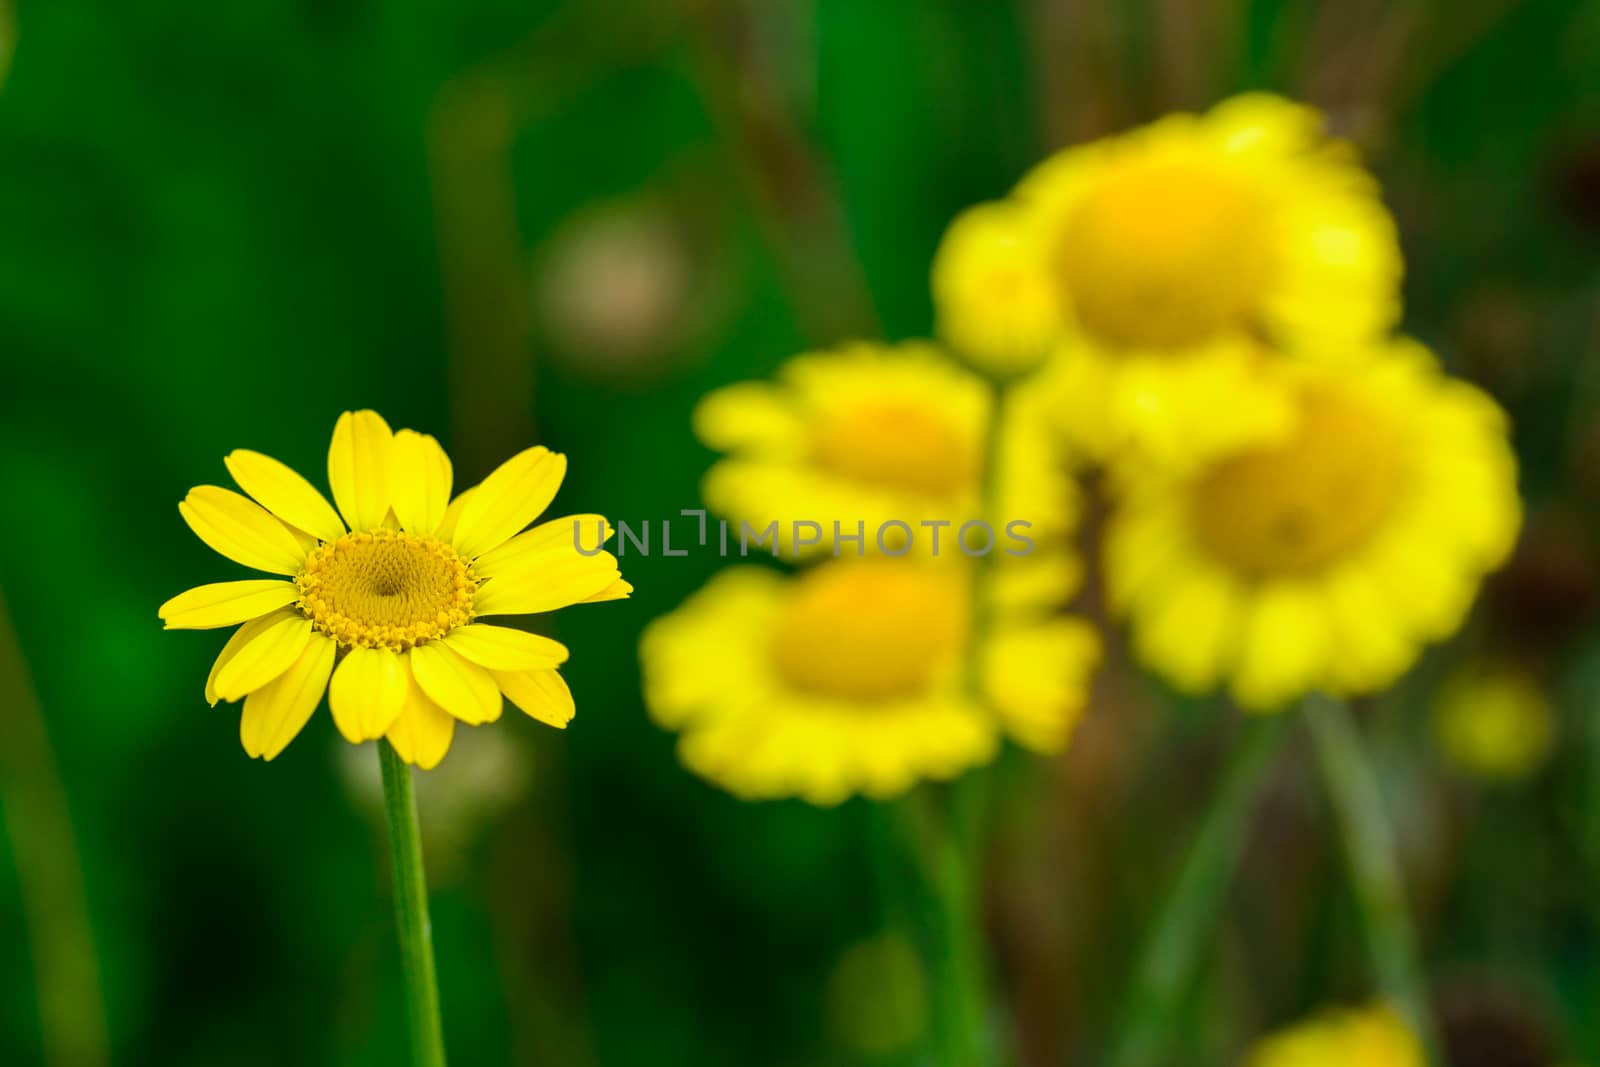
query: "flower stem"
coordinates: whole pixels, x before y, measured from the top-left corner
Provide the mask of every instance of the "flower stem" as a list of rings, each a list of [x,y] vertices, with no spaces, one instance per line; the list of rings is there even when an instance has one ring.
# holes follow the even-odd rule
[[[992,1061],[993,1038],[989,1030],[987,962],[983,941],[975,830],[982,801],[980,772],[970,772],[967,777],[946,787],[924,787],[898,806],[902,833],[912,847],[919,876],[919,912],[925,926],[933,993],[933,1061],[941,1067],[977,1067]]]
[[[1331,698],[1316,696],[1307,699],[1304,713],[1315,740],[1317,757],[1328,797],[1336,815],[1369,950],[1382,992],[1403,1016],[1427,1052],[1428,1062],[1440,1063],[1418,960],[1417,939],[1407,910],[1392,829],[1384,813],[1381,788],[1346,704]]]
[[[1288,731],[1288,715],[1248,719],[1177,878],[1159,914],[1138,961],[1117,1045],[1109,1061],[1115,1067],[1150,1067],[1174,1062],[1169,1054],[1183,1001],[1201,954],[1214,938],[1216,919],[1246,842],[1254,804],[1266,775]]]
[[[991,1061],[992,1036],[989,1031],[989,988],[987,976],[988,959],[984,939],[980,836],[985,804],[983,771],[974,772],[952,785],[948,816],[944,828],[939,874],[951,1001],[948,1007],[959,1021],[957,1054],[950,1062],[961,1067]]]
[[[393,890],[407,996],[414,1065],[418,1067],[443,1067],[446,1063],[429,917],[426,882],[411,771],[386,739],[378,742],[393,867]]]
[[[982,879],[983,827],[987,805],[985,772],[976,769],[950,785],[939,797],[927,793],[928,800],[943,799],[943,805],[928,804],[923,810],[922,865],[936,915],[934,974],[938,992],[937,1033],[942,1067],[973,1067],[993,1061],[995,1042],[990,1029],[987,961],[982,922]],[[973,561],[970,590],[971,618],[965,682],[974,700],[984,703],[983,658],[992,623],[991,587],[996,543]],[[991,381],[991,409],[982,445],[978,518],[993,523],[998,517],[1000,455],[1007,382]]]

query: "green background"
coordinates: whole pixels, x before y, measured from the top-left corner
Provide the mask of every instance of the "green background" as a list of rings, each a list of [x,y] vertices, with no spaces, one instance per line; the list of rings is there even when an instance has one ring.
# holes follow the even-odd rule
[[[322,713],[274,764],[251,763],[237,744],[236,707],[206,708],[201,687],[222,635],[162,632],[155,607],[187,586],[241,575],[187,532],[174,505],[192,484],[225,482],[221,456],[239,446],[271,453],[323,483],[327,437],[340,410],[365,406],[442,438],[464,486],[534,440],[572,458],[557,509],[656,520],[693,506],[709,455],[689,435],[688,411],[708,387],[766,373],[792,352],[857,336],[916,337],[931,326],[926,270],[944,224],[965,204],[999,195],[1047,149],[1252,87],[1315,101],[1365,150],[1399,219],[1408,262],[1406,326],[1512,410],[1531,516],[1523,550],[1462,637],[1364,715],[1384,768],[1435,989],[1460,1065],[1600,1061],[1600,645],[1593,636],[1600,440],[1600,5],[1544,0],[1082,2],[911,0],[593,2],[269,0],[30,1],[17,11],[18,47],[0,101],[0,580],[21,658],[0,658],[0,1064],[404,1063],[405,1029],[371,747],[349,752]],[[828,976],[845,948],[893,920],[869,806],[742,805],[686,774],[640,705],[635,648],[638,630],[705,581],[715,558],[624,560],[634,599],[560,614],[579,718],[562,734],[511,713],[422,784],[447,1038],[457,1063],[788,1065],[921,1062],[917,1048],[862,1052],[828,1021]],[[1097,1063],[1132,955],[1230,742],[1230,714],[1177,702],[1130,670],[1114,659],[1073,752],[1049,765],[1007,757],[986,901],[1009,1030],[1026,1064]],[[1371,991],[1351,904],[1302,746],[1279,771],[1188,1017],[1187,1063],[1226,1064],[1261,1030]],[[1463,657],[1510,657],[1539,673],[1559,706],[1561,745],[1548,771],[1518,789],[1485,790],[1449,776],[1428,747],[1424,710],[1431,683]],[[893,1015],[893,998],[874,988],[847,990],[873,1017]],[[1485,1059],[1483,1025],[1524,1051]]]

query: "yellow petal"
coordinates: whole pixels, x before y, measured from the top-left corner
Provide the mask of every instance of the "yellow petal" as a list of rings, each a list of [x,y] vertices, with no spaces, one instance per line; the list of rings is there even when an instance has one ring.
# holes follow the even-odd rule
[[[430,535],[438,528],[449,502],[453,475],[451,462],[435,437],[403,428],[394,435],[391,471],[391,491],[393,507],[402,529],[413,534]]]
[[[454,534],[453,546],[468,557],[476,557],[502,544],[520,531],[548,507],[560,486],[566,470],[566,456],[536,445],[507,460],[481,483],[463,509]]]
[[[1140,659],[1154,667],[1176,687],[1189,694],[1199,694],[1218,684],[1233,659],[1245,592],[1233,575],[1207,563],[1190,566],[1159,598],[1152,595],[1148,608],[1135,617],[1134,647]]]
[[[1330,649],[1330,633],[1328,612],[1319,589],[1313,584],[1286,581],[1265,585],[1241,626],[1240,656],[1231,687],[1234,698],[1245,710],[1271,712],[1321,686],[1326,678]]]
[[[204,696],[209,705],[213,707],[222,699],[216,692],[216,680],[221,671],[234,656],[268,624],[268,620],[274,618],[277,613],[248,623],[235,630],[217,656],[209,673],[205,687]]]
[[[413,678],[426,694],[454,717],[470,725],[477,725],[495,720],[500,716],[502,708],[500,691],[488,671],[471,663],[436,640],[412,649],[410,656]]]
[[[474,571],[482,577],[493,577],[502,572],[525,568],[549,557],[566,558],[575,556],[585,559],[584,553],[597,554],[603,543],[613,535],[613,529],[603,516],[587,514],[568,516],[544,522],[514,537],[476,559],[474,563]]]
[[[802,448],[807,427],[786,390],[765,382],[742,382],[723,387],[708,394],[697,404],[692,417],[693,432],[707,447],[720,451],[758,450],[771,452],[798,451]]]
[[[493,679],[512,703],[536,720],[558,728],[565,728],[575,715],[575,702],[564,680],[555,669],[543,670],[515,672],[493,672]]]
[[[436,539],[445,542],[453,542],[456,528],[466,504],[475,491],[472,487],[455,496],[446,509],[442,519],[438,524],[433,535]]]
[[[237,701],[282,674],[299,656],[309,641],[312,631],[311,621],[292,609],[285,609],[246,625],[240,632],[252,631],[250,639],[232,655],[217,673],[212,691],[224,700]]]
[[[258,579],[213,583],[190,589],[168,600],[158,610],[158,617],[165,621],[165,629],[207,629],[228,626],[254,619],[294,602],[300,596],[297,587],[291,582],[274,579]]]
[[[346,531],[338,515],[322,494],[306,479],[290,467],[273,458],[257,452],[240,449],[229,454],[224,461],[231,475],[244,491],[280,519],[324,541],[338,540]]]
[[[442,639],[443,643],[470,661],[490,670],[526,671],[552,668],[566,661],[570,655],[565,646],[549,638],[519,630],[490,624],[475,623],[453,630]]]
[[[363,410],[341,414],[334,431],[328,458],[329,480],[338,509],[351,529],[357,531],[376,529],[382,525],[390,505],[390,470],[393,435],[387,423],[375,411]]]
[[[290,528],[259,505],[236,492],[215,486],[200,486],[191,490],[179,506],[180,513],[199,538],[219,554],[254,569],[288,575],[298,573],[305,556],[305,548]]]
[[[474,598],[475,612],[481,615],[521,614],[551,611],[584,601],[608,589],[620,576],[613,557],[607,552],[594,557],[560,560],[549,569],[533,568],[487,580],[477,591]]]
[[[609,585],[598,593],[585,598],[581,603],[596,603],[628,598],[635,589],[627,580],[617,578]]]
[[[410,684],[404,654],[387,649],[356,647],[347,654],[334,675],[329,687],[329,702],[335,723],[347,740],[354,744],[383,737],[399,714]]]
[[[456,720],[434,702],[417,685],[411,685],[398,718],[390,728],[386,736],[402,759],[424,770],[430,770],[437,766],[449,749],[453,736]]]
[[[1031,749],[1046,753],[1059,751],[1067,743],[1087,701],[1090,677],[1100,655],[1099,637],[1090,625],[1073,618],[1056,618],[1036,623],[1012,623],[995,627],[985,648],[982,675],[985,694],[1009,734]]]
[[[336,647],[335,642],[320,634],[314,634],[294,663],[274,680],[249,694],[244,703],[240,726],[241,740],[246,751],[252,758],[274,759],[300,731],[316,709],[332,671]]]

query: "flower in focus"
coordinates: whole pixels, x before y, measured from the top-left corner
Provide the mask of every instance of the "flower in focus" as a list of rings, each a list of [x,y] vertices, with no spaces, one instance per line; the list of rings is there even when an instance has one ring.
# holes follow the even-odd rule
[[[1181,430],[1195,417],[1204,430],[1211,400],[1226,397],[1256,355],[1255,340],[1298,353],[1302,342],[1361,343],[1382,336],[1398,319],[1401,260],[1394,225],[1350,145],[1326,138],[1318,112],[1278,97],[1252,93],[1225,101],[1203,115],[1177,114],[1114,137],[1063,150],[1040,164],[1018,184],[1005,212],[985,206],[980,216],[959,218],[941,247],[933,275],[941,328],[954,342],[982,348],[984,339],[1033,338],[1052,319],[1060,322],[1061,420],[1082,446],[1101,457],[1123,447],[1155,448],[1176,438],[1187,452],[1198,444]]]
[[[1426,1062],[1420,1043],[1397,1014],[1387,1006],[1370,1006],[1332,1013],[1286,1029],[1263,1039],[1251,1050],[1244,1067],[1425,1067]]]
[[[954,562],[874,557],[823,562],[792,578],[753,565],[726,569],[674,612],[653,622],[640,641],[647,704],[660,726],[681,732],[680,755],[688,768],[746,800],[798,796],[817,805],[833,805],[857,793],[879,799],[902,793],[921,779],[948,779],[993,758],[1003,732],[1040,751],[1064,746],[1085,702],[1088,677],[1098,657],[1098,638],[1082,621],[1024,609],[1015,599],[998,604],[981,653],[981,675],[974,686],[967,672],[972,625],[970,568]]]
[[[334,723],[351,744],[386,737],[405,760],[426,769],[437,765],[449,748],[457,720],[473,726],[499,718],[503,695],[535,719],[561,728],[575,712],[572,697],[556,668],[569,656],[566,647],[540,635],[479,621],[481,617],[544,612],[573,604],[621,598],[632,592],[608,551],[579,552],[573,539],[576,520],[593,536],[608,528],[598,516],[563,517],[522,532],[552,501],[565,475],[566,458],[541,447],[527,448],[453,501],[451,462],[433,437],[405,429],[395,433],[375,411],[345,412],[336,423],[329,454],[329,480],[338,511],[299,473],[260,453],[237,449],[224,462],[247,496],[214,485],[193,488],[178,509],[200,540],[233,562],[283,578],[220,582],[187,590],[158,610],[168,629],[212,629],[242,624],[223,648],[205,684],[207,702],[244,700],[240,737],[249,755],[271,760],[300,732],[327,691]]]
[[[1175,476],[1151,469],[1128,479],[1108,529],[1105,556],[1108,595],[1114,610],[1130,620],[1136,654],[1184,691],[1200,692],[1226,682],[1242,706],[1267,711],[1315,689],[1350,695],[1382,689],[1412,664],[1425,643],[1442,639],[1458,629],[1484,576],[1506,558],[1521,524],[1515,463],[1503,413],[1485,393],[1444,375],[1427,351],[1412,342],[1396,342],[1347,367],[1280,362],[1278,378],[1296,413],[1289,430]]]
[[[815,521],[823,527],[815,553],[835,547],[833,522],[846,537],[865,531],[853,554],[873,551],[875,536],[884,523],[904,523],[912,529],[914,542],[931,549],[933,536],[942,534],[939,553],[948,553],[964,522],[984,517],[1000,535],[1013,519],[1031,523],[1029,539],[1064,539],[1076,515],[1075,487],[1066,476],[1041,404],[1045,396],[1024,385],[1014,389],[1002,432],[997,515],[981,515],[980,497],[985,436],[993,405],[990,385],[955,364],[931,343],[911,342],[893,346],[862,343],[791,359],[778,371],[778,381],[737,383],[708,394],[694,412],[695,432],[707,446],[729,453],[707,473],[701,492],[709,508],[758,532],[776,520],[783,554],[792,554],[795,521]],[[922,529],[922,523],[943,523],[943,530]]]
[[[1528,673],[1508,664],[1467,668],[1447,682],[1438,695],[1433,711],[1434,733],[1440,750],[1451,766],[1467,776],[1491,783],[1512,783],[1526,780],[1542,769],[1552,750],[1555,730],[1554,715],[1542,689]]]

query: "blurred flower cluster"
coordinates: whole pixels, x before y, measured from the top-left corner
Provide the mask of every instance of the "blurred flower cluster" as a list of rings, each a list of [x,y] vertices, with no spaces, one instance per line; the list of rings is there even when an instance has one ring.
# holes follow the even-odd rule
[[[1401,258],[1393,223],[1350,145],[1326,137],[1316,111],[1273,96],[1250,95],[1054,155],[1036,166],[1005,200],[974,206],[951,224],[931,270],[940,342],[856,343],[791,359],[773,382],[741,383],[707,396],[695,415],[700,439],[726,454],[703,483],[707,505],[729,518],[786,532],[800,519],[832,529],[803,555],[811,567],[794,579],[751,568],[730,569],[643,640],[649,702],[662,724],[682,731],[685,762],[744,796],[884,796],[987,760],[1003,734],[1049,749],[1062,743],[1081,705],[1095,638],[1063,609],[1079,588],[1077,475],[1094,470],[1108,515],[1099,551],[1109,609],[1128,624],[1137,657],[1179,689],[1200,694],[1223,686],[1245,708],[1274,711],[1315,690],[1356,696],[1381,690],[1462,623],[1484,575],[1505,560],[1521,524],[1515,466],[1503,413],[1483,391],[1446,375],[1421,344],[1390,334],[1400,312]],[[984,519],[993,551],[939,554],[937,533]],[[1037,551],[1016,559],[993,547],[993,531],[1019,519],[1033,532]],[[972,641],[980,671],[963,689],[960,666]]]
[[[1317,111],[1278,97],[1253,93],[1052,155],[1030,170],[1004,200],[973,206],[950,224],[931,269],[936,341],[856,342],[790,359],[771,381],[734,384],[705,397],[694,416],[699,439],[722,454],[702,483],[708,508],[749,528],[773,524],[772,551],[799,570],[735,565],[645,632],[641,648],[647,703],[691,770],[747,799],[793,796],[828,805],[858,794],[885,800],[924,780],[950,779],[991,760],[1006,737],[1046,754],[1066,744],[1085,704],[1102,643],[1080,611],[1126,624],[1132,656],[1181,693],[1224,693],[1247,712],[1278,712],[1309,695],[1364,696],[1389,688],[1431,644],[1460,629],[1485,577],[1508,558],[1522,521],[1506,415],[1484,391],[1447,374],[1420,342],[1398,335],[1402,260],[1395,225],[1352,146],[1327,135]],[[1470,774],[1512,780],[1536,766],[1549,746],[1549,724],[1537,696],[1511,676],[1485,688],[1472,678],[1446,691],[1439,705],[1437,735],[1448,758]],[[1405,1015],[1383,1009],[1331,1017],[1262,1044],[1253,1064],[1422,1063]],[[1022,525],[1028,552],[995,536]],[[826,531],[802,542],[802,524]]]

